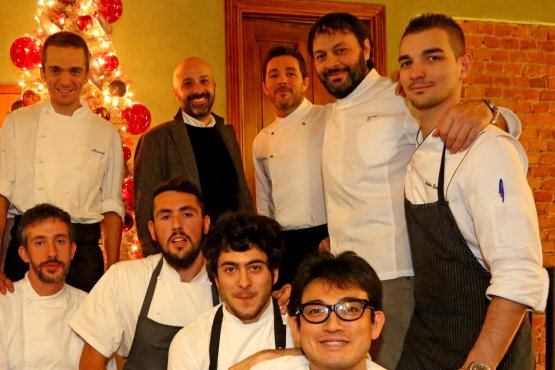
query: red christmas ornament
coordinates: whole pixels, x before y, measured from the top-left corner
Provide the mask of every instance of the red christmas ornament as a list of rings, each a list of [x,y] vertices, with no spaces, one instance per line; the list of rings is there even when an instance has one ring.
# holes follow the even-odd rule
[[[77,1],[75,0],[59,0],[59,2],[70,5],[71,4],[75,3]]]
[[[123,81],[119,80],[113,80],[110,84],[110,94],[114,96],[122,97],[126,94],[127,90],[126,85]]]
[[[118,20],[121,16],[123,11],[123,6],[121,0],[98,0],[98,10],[106,19],[109,23],[113,23]]]
[[[98,115],[102,118],[108,121],[110,120],[110,113],[108,109],[104,107],[101,106],[94,109],[93,112]]]
[[[23,106],[29,106],[38,103],[41,99],[40,95],[35,92],[32,90],[26,90],[23,94],[22,96]]]
[[[109,54],[111,55],[106,55],[104,58],[105,63],[104,64],[104,69],[110,72],[116,70],[119,65],[119,61],[117,57],[115,55]]]
[[[131,230],[134,225],[134,221],[133,217],[130,213],[126,212],[125,211],[125,215],[123,221],[122,227],[124,232]]]
[[[84,16],[79,16],[77,19],[77,25],[80,30],[89,30],[93,25],[93,20],[91,16],[89,15],[82,15]]]
[[[133,196],[134,190],[134,184],[133,177],[128,177],[123,180],[122,187],[122,198],[125,204],[125,208],[131,210],[134,208],[134,194]]]
[[[23,36],[16,39],[12,44],[10,50],[10,57],[15,66],[23,70],[27,70],[36,67],[40,64],[41,60],[42,46],[39,40],[30,36]]]
[[[138,103],[136,103],[126,108],[122,112],[122,118],[126,119],[127,125],[127,132],[134,135],[138,135],[144,133],[149,127],[151,123],[151,115],[147,107]]]
[[[123,153],[124,161],[128,161],[131,157],[131,150],[128,146],[124,145],[123,144],[122,149]]]

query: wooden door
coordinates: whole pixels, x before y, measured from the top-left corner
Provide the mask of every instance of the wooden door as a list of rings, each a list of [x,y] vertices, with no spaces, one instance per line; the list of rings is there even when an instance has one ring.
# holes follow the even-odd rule
[[[368,25],[374,44],[374,60],[377,70],[381,73],[385,73],[386,60],[385,37],[385,5],[379,5],[343,2],[292,0],[226,0],[226,40],[227,62],[227,121],[234,126],[241,147],[247,180],[250,190],[254,195],[254,172],[252,162],[252,143],[257,133],[264,127],[275,120],[274,106],[264,95],[262,89],[263,74],[262,65],[269,50],[274,46],[283,45],[297,48],[306,60],[310,84],[306,97],[317,104],[325,104],[335,100],[327,92],[318,79],[312,60],[309,56],[307,49],[308,32],[317,19],[330,12],[348,12],[357,16]]]

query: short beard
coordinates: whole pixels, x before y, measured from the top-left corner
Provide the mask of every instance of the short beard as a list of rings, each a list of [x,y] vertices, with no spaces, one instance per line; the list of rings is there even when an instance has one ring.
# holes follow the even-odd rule
[[[322,75],[318,75],[319,79],[331,95],[338,99],[342,99],[346,97],[355,90],[364,79],[368,73],[368,69],[363,51],[361,51],[359,57],[358,63],[351,67],[342,67],[348,72],[348,77],[344,84],[340,85],[336,85],[330,82],[327,77],[331,71],[324,71]]]
[[[196,247],[187,252],[186,254],[181,257],[179,257],[164,250],[164,249],[160,248],[163,256],[167,263],[172,267],[176,269],[184,269],[189,267],[195,262],[199,255],[201,251],[200,247],[200,243]]]
[[[196,119],[201,119],[205,117],[210,113],[215,99],[214,95],[207,93],[203,93],[201,94],[189,95],[183,103],[183,111],[190,116]],[[208,101],[207,105],[201,109],[195,108],[195,111],[191,106],[191,101],[199,97],[206,97]]]
[[[44,262],[37,266],[31,262],[30,265],[33,270],[34,270],[40,281],[44,283],[51,284],[55,284],[64,282],[67,274],[69,270],[70,264],[66,264],[60,261],[53,259],[55,260],[49,260]],[[56,262],[61,264],[62,268],[62,273],[56,276],[52,276],[46,273],[43,269],[43,265],[51,262]]]

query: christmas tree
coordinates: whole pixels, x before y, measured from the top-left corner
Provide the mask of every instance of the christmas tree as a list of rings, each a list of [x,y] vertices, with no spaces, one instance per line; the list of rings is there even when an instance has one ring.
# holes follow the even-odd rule
[[[91,53],[89,82],[83,89],[82,98],[87,101],[91,110],[118,128],[123,145],[122,149],[126,165],[126,173],[124,178],[122,191],[125,208],[121,255],[123,259],[140,258],[141,253],[134,223],[133,200],[133,184],[131,156],[131,148],[134,143],[130,135],[139,135],[147,130],[151,122],[150,112],[145,106],[132,100],[133,95],[130,89],[131,81],[126,79],[120,68],[120,63],[111,41],[112,28],[111,24],[119,19],[123,11],[121,0],[38,0],[36,16],[38,27],[29,34],[21,36],[14,41],[10,49],[11,60],[21,71],[20,85],[22,90],[21,99],[14,103],[12,110],[31,105],[48,98],[48,92],[40,76],[40,68],[42,44],[49,35],[62,31],[74,32],[82,36],[87,43]]]

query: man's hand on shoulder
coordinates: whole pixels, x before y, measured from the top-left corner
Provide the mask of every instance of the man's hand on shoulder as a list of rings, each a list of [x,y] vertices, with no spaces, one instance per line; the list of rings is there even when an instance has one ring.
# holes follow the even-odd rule
[[[14,292],[14,288],[13,283],[1,270],[0,273],[0,294],[5,295],[8,291],[13,293]]]

